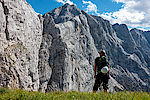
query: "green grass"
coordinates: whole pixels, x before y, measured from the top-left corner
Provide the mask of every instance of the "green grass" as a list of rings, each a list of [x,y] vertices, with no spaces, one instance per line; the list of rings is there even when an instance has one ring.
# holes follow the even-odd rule
[[[109,93],[99,92],[95,93],[85,92],[84,93],[78,92],[72,91],[74,92],[53,92],[45,93],[30,91],[26,91],[19,89],[10,89],[12,90],[5,88],[0,88],[0,100],[150,100],[150,93],[142,92],[123,92]]]

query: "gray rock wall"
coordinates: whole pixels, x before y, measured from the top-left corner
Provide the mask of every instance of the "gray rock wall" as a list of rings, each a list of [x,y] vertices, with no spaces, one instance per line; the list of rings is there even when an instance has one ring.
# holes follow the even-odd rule
[[[25,0],[1,0],[0,3],[0,54],[0,61],[0,86],[5,87],[23,88],[28,89],[38,90],[39,86],[38,63],[38,57],[42,36],[42,28],[40,22],[40,21],[37,15],[29,4],[27,4]]]
[[[94,79],[93,78],[93,66],[94,58],[96,57],[97,53],[93,40],[89,33],[84,28],[80,21],[79,16],[74,17],[70,18],[72,20],[61,23],[59,23],[55,24],[55,20],[52,18],[51,14],[46,14],[42,17],[44,17],[44,30],[43,34],[48,34],[52,37],[52,41],[51,45],[49,49],[49,57],[48,57],[50,65],[49,66],[51,67],[52,71],[51,79],[49,80],[48,87],[47,91],[56,90],[61,90],[68,91],[72,90],[79,91],[91,91],[92,89]]]

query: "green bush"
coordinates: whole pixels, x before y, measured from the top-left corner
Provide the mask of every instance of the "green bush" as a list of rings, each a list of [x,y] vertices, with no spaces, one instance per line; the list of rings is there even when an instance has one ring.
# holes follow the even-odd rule
[[[76,91],[68,92],[53,92],[45,93],[30,91],[26,91],[19,89],[15,89],[9,90],[11,89],[0,88],[0,100],[150,100],[150,94],[145,92],[123,92],[109,93],[99,92],[95,93],[85,92],[81,93],[83,92],[74,92]]]

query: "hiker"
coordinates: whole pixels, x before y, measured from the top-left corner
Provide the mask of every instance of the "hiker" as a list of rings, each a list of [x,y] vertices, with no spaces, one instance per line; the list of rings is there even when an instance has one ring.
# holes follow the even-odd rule
[[[100,57],[98,57],[95,59],[94,70],[94,77],[95,79],[96,77],[95,82],[93,89],[94,94],[98,89],[100,86],[102,82],[103,84],[104,93],[105,92],[107,92],[108,86],[108,81],[110,78],[110,71],[109,64],[105,56],[106,55],[105,50],[101,50],[99,54],[100,54]],[[109,72],[105,73],[102,73],[101,70],[104,66],[105,68],[105,66],[109,69],[107,71]]]

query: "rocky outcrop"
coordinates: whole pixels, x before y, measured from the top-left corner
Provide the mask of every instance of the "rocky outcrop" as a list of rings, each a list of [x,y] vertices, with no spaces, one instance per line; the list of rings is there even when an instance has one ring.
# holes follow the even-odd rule
[[[52,70],[52,74],[50,79],[48,83],[48,87],[47,91],[56,90],[62,90],[67,91],[71,90],[80,91],[91,91],[92,89],[92,85],[94,80],[93,77],[93,61],[97,54],[97,51],[94,45],[94,44],[93,40],[89,33],[84,27],[81,23],[79,19],[80,16],[68,16],[71,17],[67,19],[68,15],[69,15],[73,14],[67,11],[70,11],[78,13],[76,14],[81,13],[75,6],[70,7],[70,5],[66,5],[59,9],[56,9],[58,13],[59,11],[60,13],[57,21],[57,17],[52,14],[56,12],[54,12],[46,14],[42,17],[44,18],[43,35],[47,35],[46,34],[51,36],[51,45],[48,50],[49,50],[49,55],[48,57],[50,66]],[[73,9],[77,11],[74,11],[69,9]],[[48,41],[44,41],[48,43],[50,42]],[[56,14],[54,14],[54,15],[58,15]]]
[[[29,4],[27,4],[25,0],[0,0],[0,86],[5,87],[9,87],[20,88],[38,90],[39,86],[38,64],[38,57],[42,36],[42,28],[40,22],[40,21],[37,15]]]

